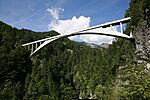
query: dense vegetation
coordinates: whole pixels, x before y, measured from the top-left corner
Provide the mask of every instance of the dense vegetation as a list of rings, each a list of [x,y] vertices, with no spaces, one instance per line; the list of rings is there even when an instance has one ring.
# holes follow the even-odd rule
[[[29,56],[30,52],[27,48],[21,47],[21,44],[49,36],[57,35],[56,31],[46,32],[35,32],[28,30],[23,29],[19,30],[8,25],[0,21],[0,99],[5,100],[18,100],[22,99],[29,100],[58,100],[56,99],[65,100],[69,100],[78,99],[79,97],[84,99],[89,98],[97,98],[101,100],[115,99],[146,99],[150,98],[150,86],[149,69],[145,73],[144,65],[138,65],[134,62],[137,57],[135,53],[135,46],[134,41],[119,39],[112,44],[107,48],[92,48],[86,45],[68,40],[67,38],[56,41],[46,47],[31,58]],[[139,14],[139,10],[150,9],[150,5],[149,0],[131,0],[130,7],[125,16],[132,16],[132,21],[127,25],[126,34],[132,29],[131,26],[137,26],[141,23],[141,19],[148,22],[149,13],[143,13],[138,16],[136,15],[135,10]],[[138,7],[139,9],[135,9]]]
[[[150,31],[147,30],[150,30],[150,0],[131,0],[129,9],[127,10],[126,15],[127,16],[131,16],[131,21],[127,27],[126,31],[132,31],[135,38],[135,42],[137,49],[134,53],[133,58],[133,60],[129,59],[125,67],[122,68],[119,73],[120,73],[121,76],[120,77],[124,84],[122,84],[121,96],[122,97],[125,99],[129,99],[134,100],[136,99],[141,100],[149,100],[150,98],[150,69],[148,66],[148,65],[150,61],[150,57],[148,51],[150,51],[146,49],[148,45],[144,45],[147,44],[150,38],[148,36]]]

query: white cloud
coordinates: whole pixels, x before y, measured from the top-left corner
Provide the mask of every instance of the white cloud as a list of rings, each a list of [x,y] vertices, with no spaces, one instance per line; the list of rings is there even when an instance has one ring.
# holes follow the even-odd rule
[[[57,24],[57,21],[59,21],[59,14],[65,10],[61,8],[48,8],[47,10],[50,14],[52,18],[52,20],[48,26],[48,27],[50,31],[53,27],[54,26],[58,25]]]
[[[89,27],[90,19],[90,17],[87,17],[81,16],[78,18],[75,17],[75,15],[72,19],[62,20],[58,20],[56,24],[56,25],[48,27],[52,29],[50,30],[55,30],[60,33],[63,34],[74,32],[74,31]],[[79,37],[77,36],[73,36],[68,38],[72,39],[70,40],[73,40]]]
[[[48,8],[47,10],[50,14],[52,18],[52,20],[48,26],[49,31],[50,30],[54,30],[60,33],[60,34],[64,34],[76,31],[77,30],[83,29],[89,27],[90,27],[90,17],[80,16],[78,19],[75,15],[72,19],[60,20],[59,15],[60,13],[64,11],[64,9],[60,8]],[[111,43],[113,39],[113,37],[106,36],[100,35],[79,35],[81,36],[76,36],[68,37],[72,40],[79,40],[89,43],[101,44],[102,43]],[[107,29],[110,30],[110,28]]]

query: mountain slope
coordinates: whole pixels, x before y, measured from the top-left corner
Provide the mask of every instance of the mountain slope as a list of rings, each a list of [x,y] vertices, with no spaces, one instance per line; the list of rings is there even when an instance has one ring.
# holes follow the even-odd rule
[[[23,29],[19,30],[1,22],[0,23],[0,28],[1,34],[0,32],[1,40],[0,45],[1,51],[0,62],[1,60],[0,68],[1,68],[0,72],[1,78],[0,85],[1,83],[0,94],[1,99],[11,99],[9,98],[18,99],[38,99],[42,98],[53,99],[76,99],[80,97],[85,98],[93,97],[94,98],[98,98],[96,94],[98,92],[99,86],[108,87],[108,83],[111,83],[111,79],[114,74],[113,70],[114,66],[111,67],[107,65],[108,61],[105,61],[107,55],[107,50],[105,49],[101,50],[97,48],[91,48],[88,46],[73,42],[67,39],[62,39],[51,44],[50,44],[42,50],[36,55],[32,58],[29,57],[30,50],[29,52],[25,47],[21,47],[21,44],[49,36],[56,35],[58,34],[54,31],[50,32],[38,33],[28,30]],[[111,93],[108,92],[108,94],[102,98],[108,98]],[[102,91],[111,91],[109,87],[107,90]]]

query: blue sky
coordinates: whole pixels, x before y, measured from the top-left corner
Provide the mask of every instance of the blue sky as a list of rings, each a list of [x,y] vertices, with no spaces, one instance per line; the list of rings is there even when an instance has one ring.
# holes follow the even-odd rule
[[[69,19],[73,17],[74,16],[78,17],[82,15],[85,16],[91,17],[91,25],[93,25],[100,24],[105,22],[110,21],[117,19],[123,18],[124,16],[124,14],[129,5],[130,0],[0,0],[0,20],[5,22],[15,27],[20,28],[25,28],[30,29],[36,31],[48,31],[48,25],[51,20],[51,16],[49,14],[46,10],[48,8],[55,7],[62,8],[65,10],[64,11],[60,16],[61,19]]]
[[[44,31],[48,31],[50,30],[49,26],[52,22],[54,20],[54,16],[47,10],[52,8],[56,9],[60,9],[63,11],[59,11],[58,15],[56,15],[60,18],[57,20],[61,20],[65,21],[74,17],[78,20],[78,18],[82,16],[85,18],[91,17],[90,18],[90,23],[89,21],[90,26],[96,25],[98,24],[102,24],[102,23],[124,18],[125,11],[128,9],[130,0],[0,0],[0,20],[8,24],[20,29],[21,28],[30,29],[30,30],[43,32]]]

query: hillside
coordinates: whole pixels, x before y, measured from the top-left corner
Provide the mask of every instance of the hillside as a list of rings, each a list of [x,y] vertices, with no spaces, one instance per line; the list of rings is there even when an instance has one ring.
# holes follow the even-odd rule
[[[127,26],[125,33],[132,31],[136,41],[132,41],[123,39],[119,39],[111,45],[107,46],[107,48],[101,48],[95,45],[93,48],[88,45],[84,43],[79,43],[71,41],[67,38],[58,40],[47,46],[31,58],[30,56],[30,52],[27,48],[20,46],[24,43],[51,36],[59,34],[55,31],[45,32],[34,32],[30,30],[22,29],[17,29],[10,26],[0,21],[0,99],[5,100],[23,100],[21,99],[30,100],[76,100],[80,98],[85,99],[91,99],[89,98],[104,100],[122,100],[126,99],[131,100],[146,100],[150,99],[150,71],[148,67],[150,60],[149,55],[150,55],[149,51],[150,43],[149,45],[150,21],[150,17],[149,13],[150,9],[150,4],[149,0],[131,0],[130,7],[126,12],[126,16],[131,16],[132,20]]]
[[[44,33],[36,33],[32,31],[23,29],[19,30],[1,22],[0,26],[1,34],[1,42],[0,46],[1,50],[1,57],[0,55],[1,63],[1,73],[0,71],[1,79],[0,83],[1,85],[1,98],[4,99],[9,98],[20,99],[24,98],[25,99],[32,99],[47,98],[52,99],[56,98],[61,99],[76,99],[80,97],[84,98],[93,97],[97,98],[99,86],[106,87],[110,87],[109,84],[115,74],[114,70],[114,66],[111,67],[106,64],[112,61],[111,57],[107,57],[107,50],[105,49],[101,50],[97,48],[91,48],[88,46],[78,43],[73,42],[67,39],[63,39],[55,42],[49,45],[40,52],[32,58],[29,57],[30,50],[29,52],[26,48],[21,47],[21,44],[30,41],[47,36],[57,35],[55,31]],[[104,95],[105,98],[107,98],[111,89],[109,88],[103,91],[109,91],[107,95]],[[110,60],[104,60],[106,59],[111,59]]]

